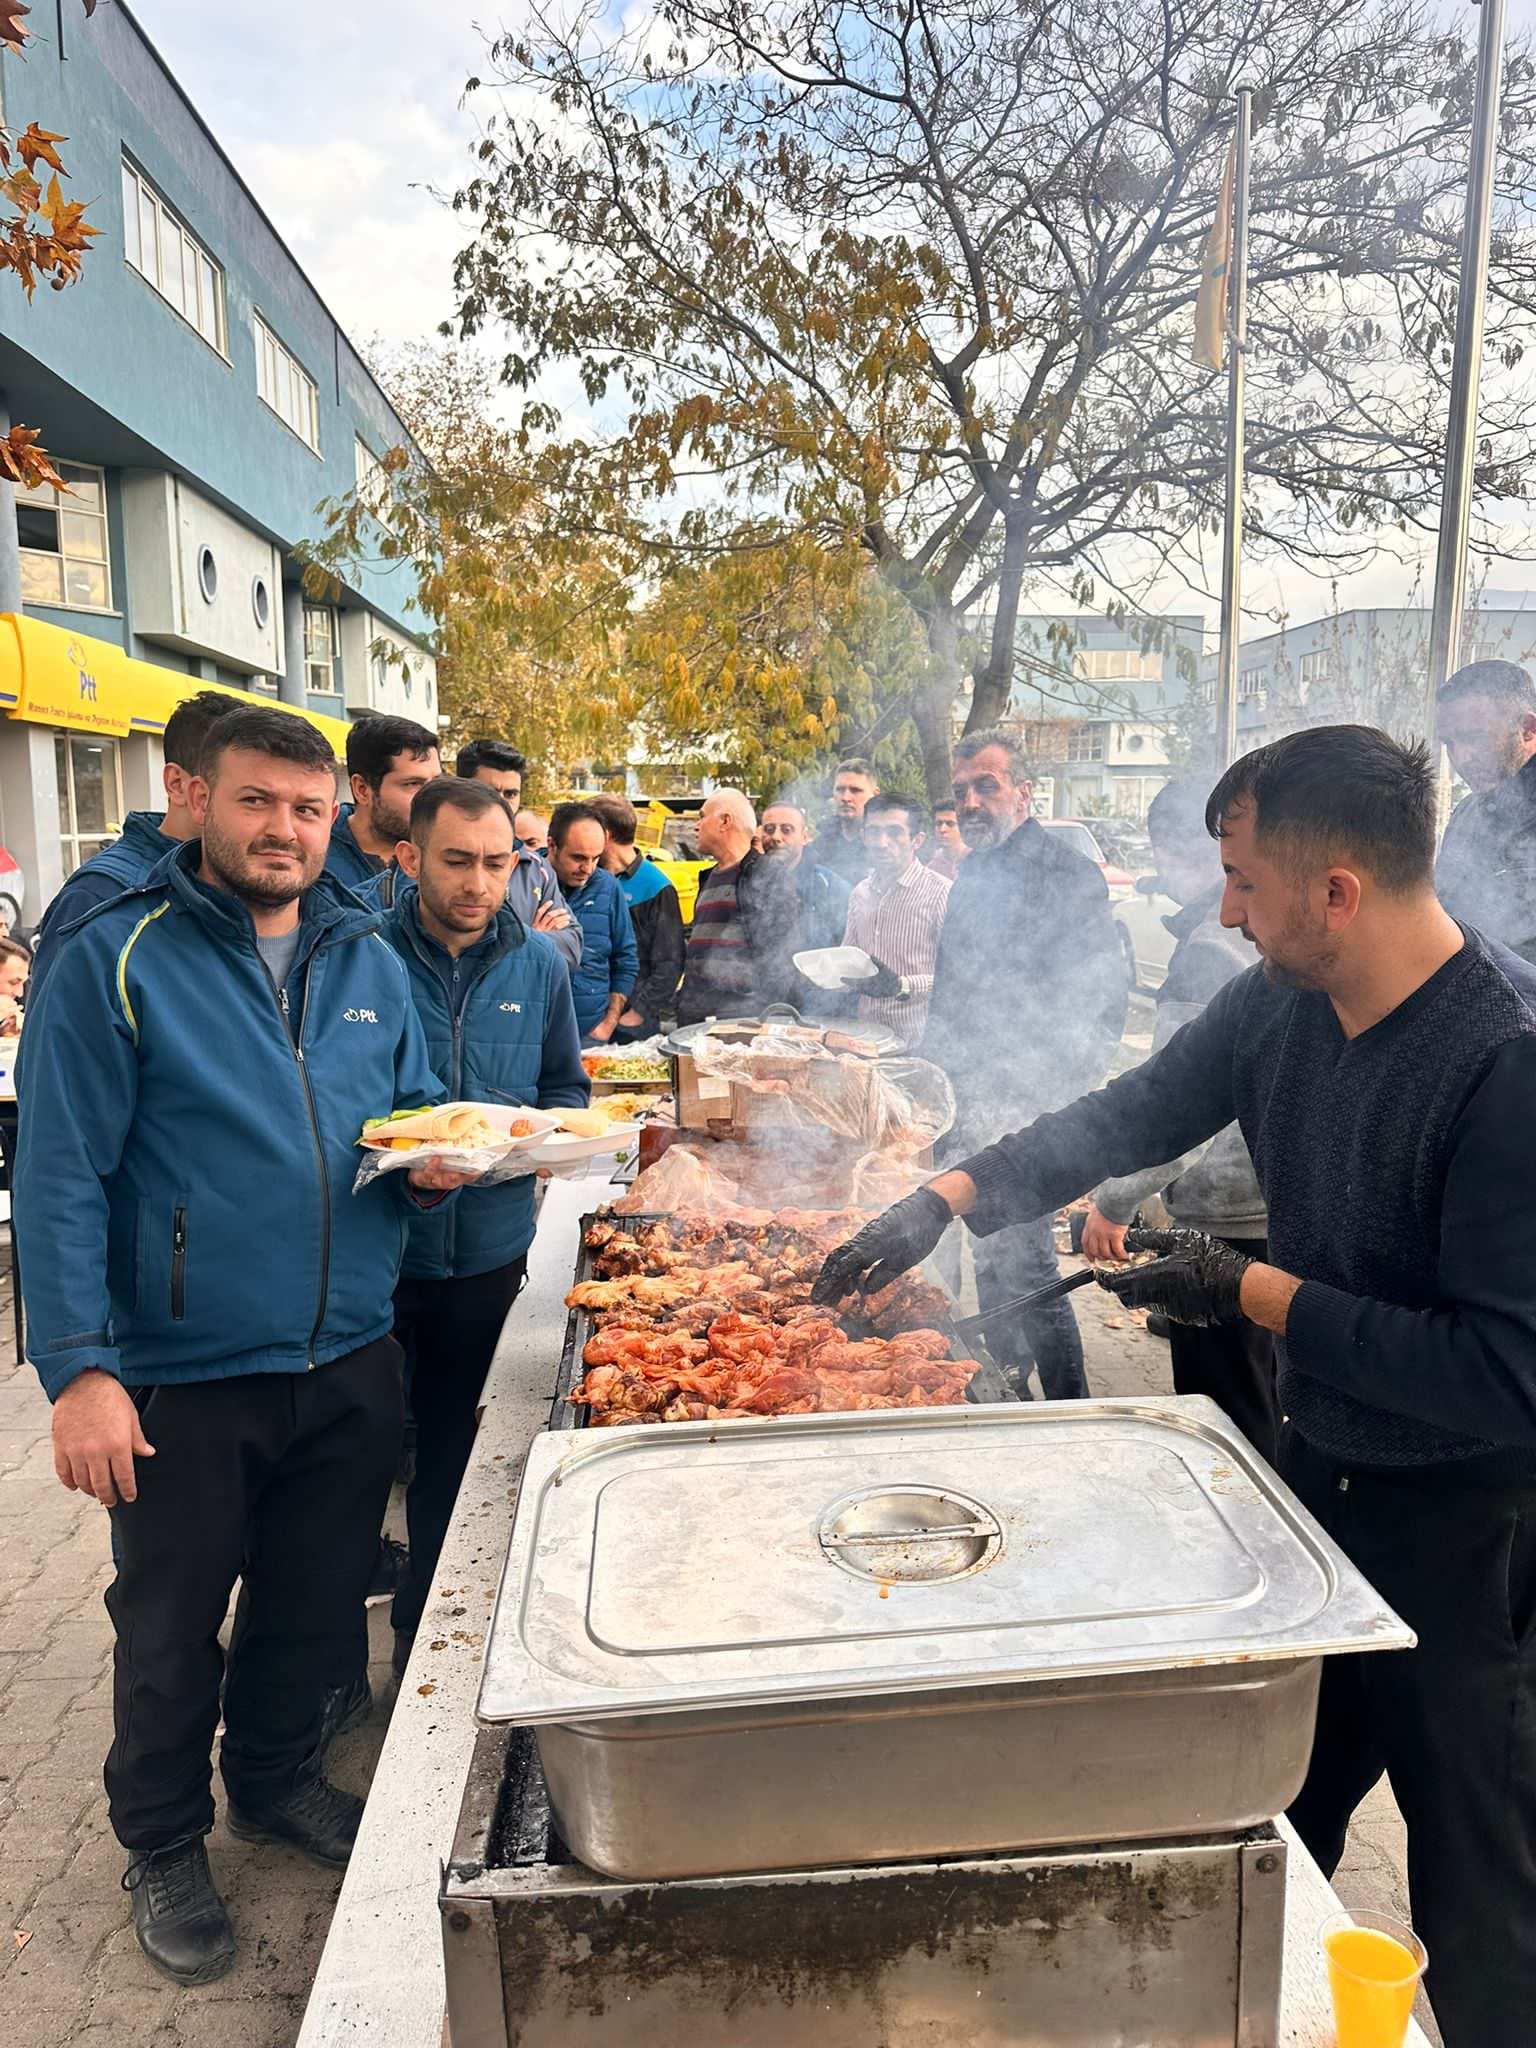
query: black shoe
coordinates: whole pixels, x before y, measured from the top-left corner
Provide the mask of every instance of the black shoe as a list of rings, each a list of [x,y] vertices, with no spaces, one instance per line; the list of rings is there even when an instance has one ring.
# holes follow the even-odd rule
[[[202,1836],[191,1836],[157,1850],[132,1856],[121,1882],[132,1898],[135,1933],[145,1957],[162,1974],[184,1985],[203,1985],[226,1975],[235,1960],[235,1942],[227,1910],[212,1880]]]
[[[1168,1318],[1157,1309],[1148,1312],[1145,1327],[1149,1335],[1168,1342],[1171,1332],[1171,1325]]]
[[[286,1842],[323,1863],[342,1866],[348,1862],[363,1811],[364,1801],[333,1786],[314,1769],[305,1774],[283,1800],[259,1810],[242,1811],[231,1796],[226,1814],[230,1832],[241,1840]]]
[[[322,1756],[331,1743],[347,1730],[361,1723],[372,1710],[373,1700],[366,1673],[361,1673],[350,1684],[327,1691],[323,1704],[318,1753]]]
[[[367,1598],[391,1595],[397,1590],[408,1566],[409,1559],[407,1547],[393,1538],[381,1534],[373,1573],[367,1591]]]
[[[403,1681],[415,1641],[415,1630],[398,1629],[394,1630],[394,1641],[392,1653],[392,1666],[393,1674],[397,1681]]]

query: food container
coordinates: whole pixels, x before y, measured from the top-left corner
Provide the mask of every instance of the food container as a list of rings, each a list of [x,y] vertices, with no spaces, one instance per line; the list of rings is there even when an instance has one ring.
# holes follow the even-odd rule
[[[482,1681],[481,1718],[533,1726],[555,1813],[577,1858],[616,1878],[658,1878],[960,1855],[1241,1830],[1281,1810],[1300,1788],[1310,1748],[1323,1654],[1408,1646],[1413,1637],[1213,1405],[1200,1397],[1162,1399],[975,1407],[552,1434],[534,1441],[524,1475]]]

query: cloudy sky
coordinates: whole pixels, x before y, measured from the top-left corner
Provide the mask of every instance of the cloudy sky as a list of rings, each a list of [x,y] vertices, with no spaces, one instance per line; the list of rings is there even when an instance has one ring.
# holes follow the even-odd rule
[[[468,172],[476,123],[461,101],[465,78],[485,67],[486,37],[517,25],[520,0],[131,0],[137,16],[346,329],[358,340],[402,341],[430,334],[452,312],[451,271],[463,232],[434,192],[449,192]],[[1256,611],[1283,610],[1296,622],[1332,609],[1336,600],[1325,582],[1253,567],[1244,596]],[[1340,588],[1337,601],[1346,605],[1413,601],[1414,566],[1383,565]],[[1499,586],[1536,586],[1536,572],[1511,564],[1490,578]],[[1536,0],[1509,0],[1512,27],[1536,21]],[[1424,592],[1433,578],[1433,545],[1424,545],[1417,570]]]

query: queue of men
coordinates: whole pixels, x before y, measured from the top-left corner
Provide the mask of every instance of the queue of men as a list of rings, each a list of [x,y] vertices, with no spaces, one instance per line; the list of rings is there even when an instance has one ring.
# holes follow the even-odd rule
[[[58,1477],[108,1508],[113,1530],[114,1734],[105,1777],[138,1939],[151,1964],[180,1983],[209,1983],[231,1967],[236,1936],[207,1857],[215,1729],[232,1831],[344,1864],[362,1808],[323,1774],[327,1702],[360,1680],[365,1604],[409,1391],[418,1444],[406,1505],[410,1559],[392,1607],[397,1672],[407,1661],[474,1436],[479,1389],[523,1281],[536,1218],[530,1179],[488,1187],[428,1165],[351,1190],[363,1120],[459,1096],[573,1107],[589,1095],[581,1048],[816,997],[794,955],[844,943],[867,957],[833,1000],[949,1074],[958,1112],[934,1178],[830,1256],[815,1293],[833,1304],[920,1261],[962,1224],[986,1309],[1055,1277],[1054,1212],[1091,1187],[1083,1243],[1113,1293],[1171,1325],[1174,1386],[1218,1399],[1418,1634],[1414,1652],[1328,1663],[1312,1766],[1292,1818],[1326,1871],[1337,1865],[1353,1808],[1385,1770],[1408,1825],[1410,1882],[1446,2048],[1511,2048],[1528,2037],[1536,1968],[1536,1225],[1524,1201],[1536,1095],[1536,688],[1511,664],[1478,663],[1450,678],[1440,700],[1445,743],[1472,790],[1434,859],[1435,787],[1426,752],[1360,726],[1304,732],[1240,759],[1216,785],[1171,782],[1147,821],[1175,942],[1149,1060],[1106,1084],[1127,1007],[1123,959],[1100,870],[1034,820],[1028,766],[1007,732],[972,733],[954,751],[950,838],[921,801],[882,789],[867,761],[838,768],[832,817],[814,835],[803,804],[713,791],[698,817],[706,874],[689,927],[624,798],[557,804],[544,859],[521,834],[524,759],[500,740],[472,742],[444,776],[435,736],[406,719],[359,720],[346,749],[351,805],[338,810],[329,744],[302,718],[202,691],[167,726],[164,815],[144,814],[73,878],[44,921],[21,1047],[15,1209],[32,1359],[52,1400]],[[1075,1313],[1062,1301],[993,1323],[987,1343],[1023,1397],[1088,1392]],[[243,1601],[227,1659],[218,1639],[237,1580]],[[1136,1228],[1155,1197],[1174,1227]]]

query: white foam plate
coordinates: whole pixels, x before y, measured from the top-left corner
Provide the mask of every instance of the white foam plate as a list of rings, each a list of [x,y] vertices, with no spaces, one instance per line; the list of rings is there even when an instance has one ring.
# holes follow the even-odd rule
[[[797,952],[792,956],[794,965],[814,986],[827,991],[840,991],[844,979],[872,979],[877,972],[876,963],[861,949],[849,945]]]
[[[554,1167],[570,1165],[588,1159],[619,1152],[638,1139],[642,1126],[638,1121],[612,1124],[605,1133],[593,1138],[556,1130],[535,1144],[530,1144],[528,1155],[536,1164]]]

